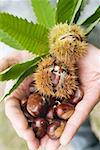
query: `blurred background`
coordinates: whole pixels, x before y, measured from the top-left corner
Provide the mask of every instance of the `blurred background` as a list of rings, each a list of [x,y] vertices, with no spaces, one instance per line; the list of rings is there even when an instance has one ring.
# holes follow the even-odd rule
[[[0,150],[27,150],[27,147],[24,141],[18,137],[11,125],[9,120],[6,117],[4,111],[4,102],[0,104]],[[36,22],[36,18],[32,10],[31,3],[31,1],[29,0],[0,0],[0,12],[8,12],[11,14],[15,14],[13,15],[19,16],[23,18],[25,18],[29,21],[31,21]],[[100,102],[94,109],[91,114],[91,122],[93,131],[94,131],[99,139],[100,139]],[[87,7],[86,6],[87,12],[85,9],[83,14],[81,14],[82,19],[83,18],[87,16],[100,4],[100,0],[93,0],[89,0]],[[89,41],[95,45],[100,48],[100,36],[99,36],[95,42],[92,38],[92,37],[96,38],[99,34],[100,35],[100,29],[98,34],[97,30],[100,26],[100,24],[96,26],[96,27],[90,35],[89,37]],[[10,53],[15,50],[14,49],[8,46],[3,43],[0,42],[0,58],[4,57],[9,53]],[[0,83],[0,97],[1,97],[4,91],[5,83]],[[56,0],[53,0],[50,2],[55,3]],[[71,148],[66,148],[69,150],[71,150]],[[91,3],[89,2],[91,1]]]

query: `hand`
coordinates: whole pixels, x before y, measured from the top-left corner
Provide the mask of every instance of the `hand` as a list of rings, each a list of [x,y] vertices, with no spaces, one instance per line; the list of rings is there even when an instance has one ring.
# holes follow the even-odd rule
[[[91,45],[89,45],[88,48],[88,52],[86,56],[80,60],[78,64],[79,66],[80,81],[81,81],[84,92],[84,96],[82,101],[76,105],[75,111],[71,118],[69,119],[67,123],[64,131],[60,139],[60,143],[63,145],[68,144],[71,140],[79,128],[86,119],[91,111],[94,107],[99,101],[100,93],[100,50],[95,47]]]
[[[84,91],[84,96],[81,102],[78,103],[75,109],[75,111],[71,118],[70,118],[66,124],[65,129],[60,139],[56,141],[54,141],[50,140],[47,136],[45,143],[47,143],[43,146],[47,148],[46,150],[51,150],[51,146],[52,146],[52,150],[58,150],[60,147],[60,145],[65,145],[69,144],[71,140],[79,128],[83,123],[85,121],[89,114],[97,103],[99,102],[100,92],[100,50],[95,47],[91,45],[89,45],[87,51],[88,51],[87,55],[78,62],[79,70],[80,80],[82,84],[82,87]]]
[[[100,51],[96,48],[91,45],[90,44],[88,48],[88,52],[87,56],[82,59],[79,63],[80,73],[80,80],[81,80],[84,91],[85,94],[83,99],[76,107],[75,113],[73,115],[69,120],[66,125],[65,129],[60,140],[54,141],[50,139],[49,139],[47,135],[39,142],[35,137],[33,132],[28,126],[27,120],[25,118],[20,108],[20,100],[28,95],[29,83],[31,82],[32,78],[32,76],[27,78],[15,92],[10,96],[7,99],[5,106],[6,113],[8,117],[11,121],[13,126],[19,135],[19,136],[23,138],[27,141],[29,148],[33,150],[38,148],[39,146],[44,147],[48,150],[51,149],[51,144],[52,146],[52,150],[57,150],[61,144],[63,145],[68,144],[80,126],[84,121],[85,120],[92,109],[99,100],[98,100],[100,92],[99,83],[100,85],[100,72],[98,68],[100,68]],[[26,92],[26,96],[25,94]]]
[[[20,105],[20,101],[25,98],[28,97],[29,93],[29,86],[30,84],[33,80],[33,76],[29,76],[28,78],[24,80],[24,81],[10,96],[5,99],[5,112],[7,116],[11,122],[13,127],[16,131],[19,136],[20,137],[24,139],[27,143],[30,150],[36,150],[41,147],[41,148],[45,147],[47,140],[48,142],[47,147],[48,150],[52,148],[48,147],[50,145],[56,145],[53,147],[57,147],[58,144],[59,146],[59,142],[55,141],[49,139],[47,135],[40,141],[36,138],[35,137],[34,133],[31,128],[29,128],[27,120],[24,116],[23,112],[21,110]],[[0,64],[1,64],[0,68],[0,72],[4,70],[14,64],[18,63],[27,59],[31,57],[32,55],[28,53],[23,51],[24,52],[14,52],[9,56],[0,60]],[[6,86],[6,90],[8,90],[13,83],[10,81],[9,81]]]
[[[27,98],[25,97],[28,96],[29,92],[29,85],[32,81],[33,77],[31,77],[33,76],[29,77],[23,82],[19,88],[8,97],[7,98],[5,102],[5,110],[6,114],[10,120],[12,124],[12,125],[20,137],[21,137],[26,140],[29,147],[29,149],[37,149],[38,145],[39,147],[39,142],[35,137],[33,131],[28,127],[28,123],[25,117],[24,116],[23,112],[21,111],[20,104],[21,99]],[[2,58],[0,61],[0,72],[4,70],[14,64],[24,61],[29,58],[32,57],[32,54],[30,54],[27,52],[21,51],[23,52],[14,52],[9,56],[5,57],[7,58]],[[8,82],[6,86],[6,91],[11,86],[12,82]]]
[[[6,115],[9,119],[11,122],[13,127],[16,131],[19,137],[23,138],[27,143],[29,148],[29,150],[37,150],[39,146],[39,142],[38,139],[35,138],[35,135],[32,129],[28,126],[28,122],[23,113],[20,106],[21,100],[26,99],[29,95],[29,86],[30,84],[33,80],[33,76],[29,76],[29,77],[25,79],[17,89],[9,96],[5,99],[5,111]],[[10,88],[11,84],[12,84],[11,81],[7,83],[6,90]]]

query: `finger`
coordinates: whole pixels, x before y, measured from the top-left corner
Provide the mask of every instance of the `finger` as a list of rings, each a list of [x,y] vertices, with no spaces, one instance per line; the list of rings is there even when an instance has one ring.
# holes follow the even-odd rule
[[[44,150],[49,139],[48,135],[47,135],[43,137],[40,142],[40,148]]]
[[[9,97],[6,101],[5,106],[5,112],[7,116],[10,120],[13,126],[20,137],[27,141],[29,147],[31,148],[33,147],[34,149],[38,148],[39,144],[39,142],[37,138],[36,140],[34,133],[31,128],[28,127],[28,123],[25,117],[24,116],[24,115],[20,108],[19,100],[18,100],[13,97]]]
[[[57,150],[59,148],[60,144],[59,140],[55,140],[49,139],[46,145],[46,150],[52,150],[50,149],[54,150]]]
[[[35,141],[34,143],[34,139],[33,141],[29,141],[27,142],[28,150],[38,150],[39,145],[39,141],[37,144]],[[38,147],[37,145],[38,144]]]
[[[20,62],[24,61],[32,57],[33,55],[31,53],[24,51],[20,51],[22,52],[18,51],[20,52],[15,51],[11,53],[6,57],[1,59],[0,60],[0,72],[6,69],[12,65],[13,65]]]
[[[39,141],[37,139],[33,139],[32,141],[33,135],[34,134],[33,131],[30,129],[32,128],[27,128],[27,131],[25,130],[20,131],[22,130],[18,130],[18,128],[16,127],[17,126],[12,124],[13,127],[17,133],[19,137],[23,138],[27,143],[27,145],[29,149],[30,150],[37,150],[39,146]]]
[[[10,53],[10,55],[1,59],[0,60],[0,72],[6,69],[12,65],[17,63],[21,61],[22,58],[21,57],[20,52],[19,52],[13,51],[15,52]]]
[[[1,72],[7,68],[9,67],[8,60],[9,59],[5,59],[3,57],[0,61],[0,72]]]
[[[91,89],[89,92],[88,91],[85,95],[82,101],[78,104],[77,105],[74,113],[70,119],[69,119],[67,123],[64,131],[60,139],[60,143],[63,145],[65,145],[69,143],[77,131],[81,125],[85,120],[88,116],[88,115],[97,102],[97,100],[99,97],[99,90],[98,92],[97,88],[93,88],[95,89]]]

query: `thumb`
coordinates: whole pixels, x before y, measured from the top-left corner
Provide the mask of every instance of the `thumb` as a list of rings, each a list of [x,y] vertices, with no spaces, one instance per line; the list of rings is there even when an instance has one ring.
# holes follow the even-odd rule
[[[8,56],[1,59],[0,60],[0,72],[4,71],[4,70],[13,65],[17,63],[19,63],[26,60],[30,58],[32,58],[33,55],[30,53],[26,51],[18,51],[20,52],[15,51],[11,53],[10,52],[10,56],[9,54]]]

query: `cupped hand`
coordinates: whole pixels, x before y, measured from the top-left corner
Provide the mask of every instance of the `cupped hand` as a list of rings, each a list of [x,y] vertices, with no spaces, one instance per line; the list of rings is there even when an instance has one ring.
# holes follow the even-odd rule
[[[53,141],[49,139],[46,142],[46,144],[47,150],[51,149],[54,150],[58,150],[62,144],[64,146],[68,144],[69,144],[75,134],[79,128],[83,123],[85,121],[89,114],[95,106],[99,101],[100,93],[100,50],[95,47],[94,46],[89,44],[88,47],[87,51],[87,55],[78,62],[79,72],[80,79],[82,86],[82,87],[84,91],[84,96],[82,100],[76,106],[74,114],[71,117],[67,122],[63,133],[60,139],[56,141]]]
[[[65,145],[69,143],[79,128],[86,119],[94,107],[99,101],[100,93],[100,50],[93,46],[94,45],[89,45],[87,51],[87,55],[78,62],[79,70],[80,80],[82,84],[82,87],[84,91],[84,96],[81,102],[78,103],[75,109],[75,111],[71,118],[69,119],[67,123],[64,131],[60,139],[60,143],[63,145]]]
[[[71,118],[70,118],[66,124],[65,130],[64,131],[60,139],[54,141],[50,139],[47,135],[40,141],[36,139],[34,133],[31,128],[28,127],[28,123],[20,107],[20,100],[26,98],[29,94],[29,85],[32,81],[33,80],[33,76],[31,76],[24,80],[24,82],[8,97],[7,98],[5,104],[5,110],[6,114],[11,121],[12,124],[19,136],[26,140],[27,143],[30,150],[32,150],[45,147],[46,150],[58,150],[60,146],[61,145],[65,145],[69,143],[81,125],[85,120],[88,116],[91,111],[94,107],[99,101],[100,91],[100,52],[97,48],[91,45],[89,45],[87,51],[88,51],[86,56],[80,60],[78,64],[79,68],[80,79],[82,84],[82,87],[84,91],[84,96],[81,102],[78,103],[75,109],[75,111]],[[1,71],[9,66],[13,64],[12,62],[17,63],[18,62],[29,57],[29,53],[21,55],[17,53],[14,56],[16,55],[16,59],[15,57],[11,63],[11,56],[7,59],[3,60],[2,65],[0,69]],[[8,89],[11,83],[10,84],[9,83],[7,87]],[[9,63],[6,62],[10,61],[9,62]]]
[[[30,127],[29,129],[28,123],[22,111],[21,112],[20,104],[21,100],[26,98],[29,94],[29,84],[32,82],[33,78],[32,76],[31,76],[24,80],[24,81],[10,96],[5,99],[5,112],[7,116],[11,122],[13,127],[16,131],[18,135],[26,141],[30,150],[33,150],[38,148],[39,146],[39,142],[37,138],[36,140],[34,133]],[[29,54],[28,52],[22,51],[24,52],[13,52],[10,56],[9,54],[6,58],[2,58],[0,61],[0,72],[4,70],[14,64],[27,60],[27,59],[32,57],[32,54]],[[13,85],[13,81],[9,81],[6,86],[6,87],[5,91],[9,89],[11,85],[12,83]]]

